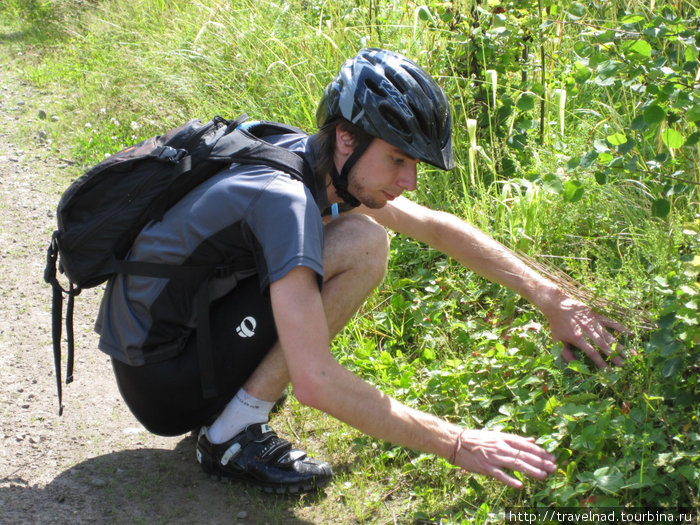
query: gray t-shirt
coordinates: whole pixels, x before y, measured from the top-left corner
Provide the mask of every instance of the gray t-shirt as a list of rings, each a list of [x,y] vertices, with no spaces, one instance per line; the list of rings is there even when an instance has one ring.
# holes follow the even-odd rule
[[[127,258],[131,260],[181,265],[228,265],[234,262],[238,270],[235,274],[213,279],[209,285],[210,299],[221,297],[234,288],[239,279],[258,274],[262,288],[281,278],[298,265],[309,267],[322,279],[323,226],[318,204],[306,185],[287,174],[267,167],[233,164],[193,190],[167,212],[161,221],[148,224],[136,239]],[[166,359],[179,353],[195,325],[197,285],[179,280],[118,274],[109,281],[102,302],[95,328],[100,335],[99,348],[114,358],[134,366]],[[267,140],[294,151],[302,151],[308,157],[308,139],[306,135],[287,135]]]

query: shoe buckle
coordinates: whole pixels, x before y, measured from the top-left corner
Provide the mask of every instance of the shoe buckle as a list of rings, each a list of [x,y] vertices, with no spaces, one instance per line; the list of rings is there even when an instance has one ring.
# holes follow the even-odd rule
[[[238,454],[241,449],[241,445],[239,443],[235,443],[226,450],[222,456],[220,461],[221,465],[226,466],[233,457]]]

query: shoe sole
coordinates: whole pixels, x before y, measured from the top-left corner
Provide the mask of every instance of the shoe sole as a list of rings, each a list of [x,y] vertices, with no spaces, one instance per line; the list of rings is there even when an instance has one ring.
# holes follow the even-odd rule
[[[223,482],[242,482],[251,485],[264,492],[272,494],[297,494],[315,491],[323,488],[330,482],[332,475],[326,479],[316,482],[309,481],[305,482],[285,484],[266,484],[242,474],[238,475],[226,472],[219,468],[216,464],[200,455],[198,449],[198,461],[206,474],[213,480]]]
[[[221,482],[242,482],[251,485],[257,489],[269,494],[276,494],[280,495],[289,494],[298,494],[316,491],[321,489],[328,485],[330,479],[324,481],[319,483],[305,483],[277,485],[264,484],[243,476],[237,476],[226,473],[208,472],[209,477],[213,480]]]

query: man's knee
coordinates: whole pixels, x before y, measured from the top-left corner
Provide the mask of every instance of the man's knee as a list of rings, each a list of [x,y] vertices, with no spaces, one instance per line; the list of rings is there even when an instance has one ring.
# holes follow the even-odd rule
[[[330,264],[348,269],[355,267],[360,269],[378,283],[384,278],[386,272],[390,242],[385,228],[367,216],[359,214],[351,214],[335,220],[326,226],[325,256]]]

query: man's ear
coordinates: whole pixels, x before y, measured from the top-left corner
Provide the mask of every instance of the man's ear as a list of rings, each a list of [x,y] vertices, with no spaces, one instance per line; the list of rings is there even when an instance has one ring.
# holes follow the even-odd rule
[[[347,156],[351,154],[354,149],[356,145],[355,138],[351,133],[345,130],[340,124],[336,126],[336,149],[339,154],[343,156]]]

